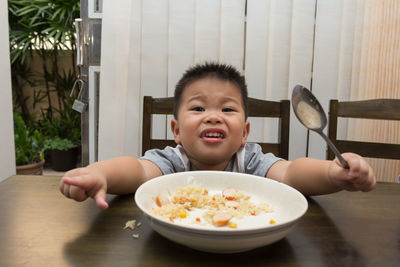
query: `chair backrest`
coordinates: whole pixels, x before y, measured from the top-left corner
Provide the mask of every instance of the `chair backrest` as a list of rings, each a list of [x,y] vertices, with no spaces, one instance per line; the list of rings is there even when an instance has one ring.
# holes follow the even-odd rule
[[[349,118],[375,119],[382,120],[400,120],[400,99],[372,99],[374,100],[352,101],[339,102],[338,100],[330,100],[329,118],[328,133],[329,137],[341,153],[346,152],[354,152],[364,157],[390,159],[400,159],[400,144],[393,144],[369,142],[351,141],[337,139],[337,131],[338,117]],[[332,159],[335,157],[332,151],[328,148],[327,153],[327,159]]]
[[[270,101],[252,98],[248,98],[248,117],[262,117],[279,118],[280,120],[279,126],[278,141],[277,143],[272,143],[258,142],[262,148],[263,152],[266,153],[270,152],[281,158],[288,159],[289,143],[290,111],[290,100],[281,100],[280,102]],[[151,136],[152,114],[173,114],[174,97],[158,98],[154,98],[150,96],[144,96],[143,115],[142,144],[142,155],[149,149],[156,148],[162,149],[168,146],[176,146],[174,140],[170,140],[152,139]]]

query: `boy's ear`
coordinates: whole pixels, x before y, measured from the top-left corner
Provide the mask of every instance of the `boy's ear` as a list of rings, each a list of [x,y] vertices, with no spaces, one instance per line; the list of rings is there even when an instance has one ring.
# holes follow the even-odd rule
[[[173,118],[171,121],[171,129],[174,135],[174,139],[176,144],[180,144],[180,138],[178,122],[177,120]]]
[[[244,146],[246,144],[247,140],[250,130],[250,123],[251,122],[247,121],[246,120],[245,125],[243,132],[242,141],[242,146]]]

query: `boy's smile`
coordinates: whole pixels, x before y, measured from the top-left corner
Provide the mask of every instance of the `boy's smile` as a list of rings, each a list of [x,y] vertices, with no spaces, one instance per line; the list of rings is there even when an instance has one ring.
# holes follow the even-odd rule
[[[246,143],[247,137],[249,133],[249,123],[245,121],[245,117],[241,93],[238,88],[231,82],[215,78],[203,78],[188,85],[185,89],[182,95],[181,102],[178,112],[178,119],[171,120],[171,126],[176,142],[182,145],[190,161],[197,169],[224,170],[227,165],[237,150]]]
[[[208,128],[210,129],[206,129],[201,133],[200,137],[206,142],[215,143],[221,142],[223,138],[224,138],[226,134],[224,130],[216,128]]]

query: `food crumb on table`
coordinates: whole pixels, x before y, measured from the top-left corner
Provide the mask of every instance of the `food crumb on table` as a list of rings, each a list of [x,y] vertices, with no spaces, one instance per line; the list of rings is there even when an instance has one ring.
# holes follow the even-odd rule
[[[142,223],[140,222],[135,221],[137,220],[130,220],[126,222],[124,227],[122,228],[125,229],[129,229],[133,231],[134,230],[141,226]],[[132,234],[132,236],[133,238],[137,239],[139,238],[139,234],[137,233],[136,233]]]
[[[126,222],[124,228],[122,229],[128,229],[128,228],[132,230],[136,229],[135,228],[136,222],[136,220],[130,220]]]

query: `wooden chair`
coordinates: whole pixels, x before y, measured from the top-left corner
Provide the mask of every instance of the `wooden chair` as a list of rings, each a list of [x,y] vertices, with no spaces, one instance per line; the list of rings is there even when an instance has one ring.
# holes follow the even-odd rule
[[[280,102],[270,101],[252,98],[248,98],[248,117],[261,117],[280,118],[278,143],[259,143],[264,153],[271,152],[277,156],[283,158],[288,159],[289,142],[290,104],[290,100],[281,100]],[[173,114],[173,105],[174,101],[173,97],[159,98],[154,98],[150,96],[144,96],[143,115],[142,144],[142,155],[149,149],[156,148],[162,149],[167,146],[176,146],[174,140],[169,140],[151,139],[151,128],[152,114]]]
[[[341,140],[337,140],[337,125],[338,117],[389,120],[400,120],[400,99],[375,99],[371,100],[338,102],[338,100],[330,100],[329,118],[328,133],[329,137],[341,153],[346,152],[354,152],[364,157],[390,159],[400,159],[400,144],[391,144],[383,143],[365,142]],[[327,153],[327,159],[332,159],[335,157],[332,151],[328,148]]]

